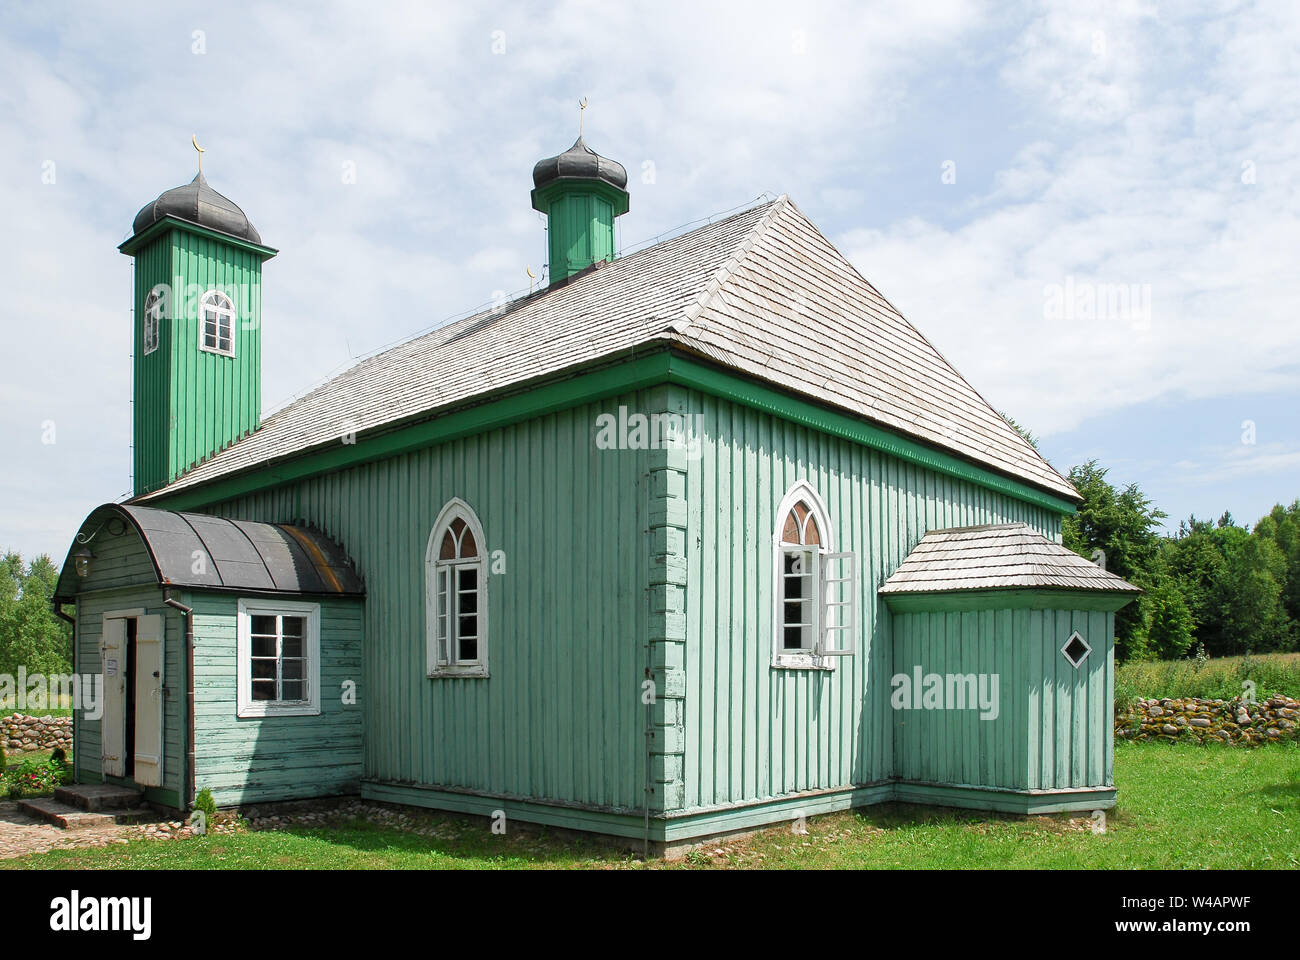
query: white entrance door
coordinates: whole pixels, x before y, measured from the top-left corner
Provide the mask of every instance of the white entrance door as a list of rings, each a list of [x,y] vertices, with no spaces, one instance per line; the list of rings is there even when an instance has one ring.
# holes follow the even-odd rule
[[[101,770],[105,776],[123,776],[125,768],[125,682],[127,642],[127,619],[106,616],[103,621],[100,649],[104,696],[104,706],[100,724],[101,744]]]
[[[134,781],[143,786],[161,786],[163,767],[163,705],[164,663],[163,618],[159,614],[138,617],[135,641],[135,682]]]

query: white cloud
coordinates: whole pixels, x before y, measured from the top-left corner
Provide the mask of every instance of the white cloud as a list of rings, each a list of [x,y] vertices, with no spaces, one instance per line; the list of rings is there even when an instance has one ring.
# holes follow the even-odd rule
[[[130,451],[130,262],[115,251],[141,204],[193,175],[190,134],[198,133],[210,182],[241,205],[280,255],[264,268],[264,400],[270,404],[302,391],[358,353],[406,337],[507,291],[521,290],[544,256],[543,226],[527,204],[532,163],[569,145],[577,129],[577,97],[589,96],[588,140],[629,167],[634,195],[621,234],[629,244],[769,191],[790,192],[810,216],[862,223],[837,239],[858,264],[993,402],[1047,434],[1085,415],[1167,393],[1277,386],[1300,352],[1287,320],[1297,294],[1292,252],[1300,246],[1300,195],[1292,175],[1300,145],[1300,85],[1294,82],[1295,13],[1275,8],[1180,24],[1176,10],[1123,7],[1099,20],[1086,5],[1012,13],[972,2],[916,3],[895,8],[766,2],[743,7],[682,3],[640,7],[589,3],[354,7],[343,3],[297,8],[235,3],[196,11],[125,3],[52,18],[46,5],[12,6],[0,46],[0,204],[11,226],[0,241],[0,317],[7,335],[0,441],[11,456],[0,514],[0,543],[60,553],[88,508],[127,489]],[[917,106],[939,83],[979,75],[997,97],[984,126],[1008,149],[983,194],[961,194],[949,215],[883,216],[879,170],[899,156],[928,165],[952,118]],[[1149,333],[1114,324],[1045,324],[1043,287],[1066,280],[1151,284],[1153,319]],[[54,451],[39,444],[39,423],[52,416],[61,426]],[[40,184],[44,160],[57,161],[57,185]],[[1255,163],[1256,184],[1240,184],[1243,161]],[[655,184],[639,183],[643,161],[655,163]],[[203,30],[207,53],[192,53],[193,31]],[[996,111],[1008,104],[1024,112],[1012,124]],[[355,162],[356,183],[343,183],[343,163]],[[1095,30],[1105,33],[1104,56],[1092,51]],[[919,211],[931,198],[903,194]],[[507,52],[492,53],[498,29]]]
[[[992,401],[1045,435],[1075,426],[1084,418],[1162,396],[1296,389],[1300,339],[1293,313],[1300,291],[1293,251],[1300,248],[1300,193],[1292,175],[1300,158],[1300,119],[1293,61],[1297,24],[1270,22],[1268,13],[1245,13],[1215,27],[1212,40],[1189,44],[1190,29],[1159,20],[1139,6],[1097,21],[1088,6],[1084,14],[1058,9],[1036,20],[1011,47],[1004,77],[1054,133],[1025,147],[973,212],[954,225],[912,220],[840,237],[845,251]],[[1150,326],[1119,317],[1059,322],[1044,317],[1044,290],[1068,280],[1077,286],[1131,284],[1151,289]],[[1090,62],[1087,38],[1093,29],[1104,33],[1109,65]],[[1258,157],[1256,183],[1242,183],[1241,160]],[[1208,75],[1201,59],[1217,47]]]

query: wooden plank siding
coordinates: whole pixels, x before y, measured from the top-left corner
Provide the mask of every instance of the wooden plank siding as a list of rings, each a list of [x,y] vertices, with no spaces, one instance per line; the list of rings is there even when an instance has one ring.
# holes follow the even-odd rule
[[[267,801],[358,794],[362,767],[364,685],[363,680],[363,629],[361,602],[354,599],[293,597],[297,600],[320,603],[320,715],[238,718],[236,629],[238,597],[226,593],[195,592],[181,599],[195,610],[194,690],[195,694],[195,789],[210,788],[218,805],[225,806]],[[344,683],[356,683],[356,704],[344,703]]]
[[[910,675],[918,665],[924,674],[998,674],[1000,703],[997,719],[983,720],[977,710],[898,710],[893,730],[896,776],[904,782],[967,787],[989,787],[1022,791],[1113,787],[1113,745],[1109,723],[1113,686],[1113,613],[1093,610],[984,609],[980,610],[893,613],[894,672]],[[1094,649],[1078,670],[1060,652],[1076,629]]]
[[[261,407],[261,255],[200,232],[180,227],[166,231],[136,253],[134,348],[134,492],[138,495],[160,488],[258,427]],[[226,292],[238,312],[233,325],[234,357],[200,350],[200,298],[212,288]],[[158,284],[169,285],[168,316],[160,325],[158,349],[146,355],[143,349],[143,310],[150,291]]]
[[[587,806],[593,809],[638,815],[645,807],[647,711],[640,698],[651,631],[649,482],[653,451],[597,449],[597,415],[628,408],[648,411],[652,396],[641,391],[294,483],[213,506],[210,511],[229,517],[277,522],[305,519],[341,543],[365,578],[365,780],[416,803],[430,788]],[[425,666],[424,560],[427,541],[437,514],[452,496],[467,501],[483,523],[489,551],[501,551],[506,571],[488,578],[489,678],[427,678]]]
[[[683,407],[698,420],[702,455],[687,462],[687,546],[685,749],[685,811],[768,800],[799,792],[858,786],[890,780],[896,772],[893,712],[888,704],[893,661],[888,612],[875,591],[931,528],[1020,521],[1059,542],[1060,515],[820,432],[691,390]],[[835,549],[858,552],[859,650],[829,670],[778,669],[771,666],[773,604],[771,570],[775,512],[786,491],[798,480],[808,480],[823,498],[833,525]]]

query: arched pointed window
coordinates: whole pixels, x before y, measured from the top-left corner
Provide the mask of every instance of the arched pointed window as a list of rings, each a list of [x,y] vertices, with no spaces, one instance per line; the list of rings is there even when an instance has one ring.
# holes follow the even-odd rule
[[[428,676],[487,676],[487,554],[482,527],[472,509],[461,499],[453,499],[443,509],[434,525],[426,553],[426,612]]]
[[[774,637],[773,664],[782,667],[825,666],[824,658],[853,654],[856,629],[855,554],[833,552],[833,530],[825,507],[813,486],[802,480],[791,487],[778,508],[774,545]]]
[[[210,290],[201,297],[199,317],[200,348],[205,351],[233,357],[235,353],[234,338],[234,327],[235,309],[229,297],[217,290]]]

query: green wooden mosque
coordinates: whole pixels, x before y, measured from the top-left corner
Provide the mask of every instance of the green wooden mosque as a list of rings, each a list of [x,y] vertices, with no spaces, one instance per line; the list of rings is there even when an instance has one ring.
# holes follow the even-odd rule
[[[592,831],[670,850],[717,835],[864,804],[898,800],[1024,813],[1112,807],[1113,614],[1138,591],[1061,546],[1061,524],[1079,495],[941,356],[784,196],[617,257],[613,222],[629,208],[626,171],[579,140],[533,169],[532,206],[548,218],[549,281],[539,290],[371,357],[266,418],[261,417],[262,266],[275,255],[239,208],[198,177],[145,206],[120,250],[134,259],[134,496],[95,508],[75,535],[55,602],[75,605],[75,670],[104,678],[103,712],[75,718],[76,780],[142,788],[152,804],[185,811],[205,787],[222,806],[345,795]]]

